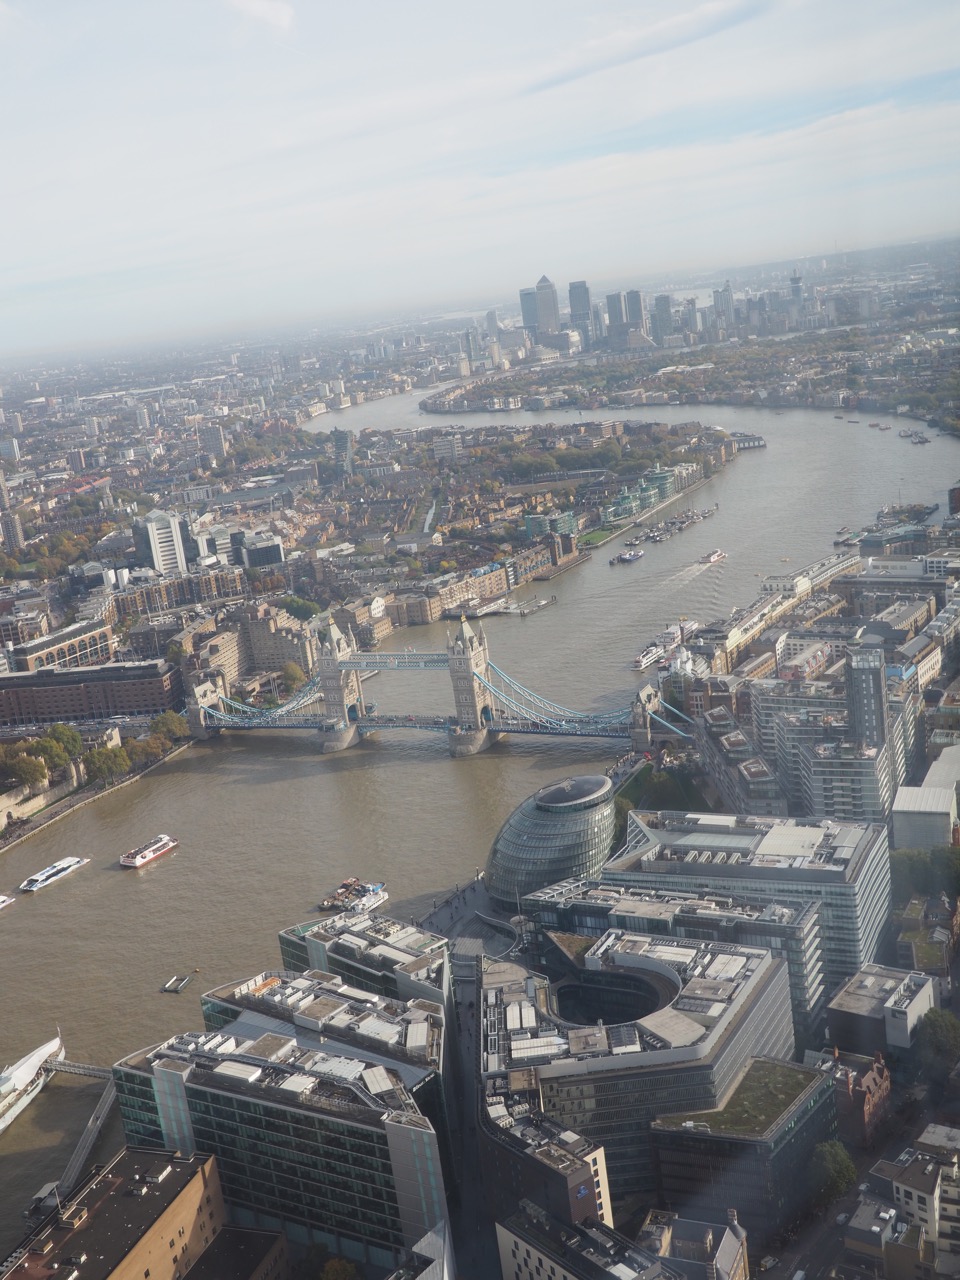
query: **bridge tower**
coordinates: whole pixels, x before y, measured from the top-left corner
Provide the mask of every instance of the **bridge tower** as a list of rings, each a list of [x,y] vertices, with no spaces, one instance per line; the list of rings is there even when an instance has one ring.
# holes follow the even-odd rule
[[[499,739],[500,735],[488,727],[493,721],[493,710],[488,692],[476,679],[477,674],[486,678],[489,658],[487,642],[481,624],[474,630],[463,617],[453,638],[447,637],[448,665],[454,692],[456,720],[448,735],[450,753],[455,757],[477,754]]]
[[[651,681],[644,681],[638,691],[634,703],[630,726],[632,751],[639,753],[651,750],[654,744],[655,727],[650,714],[659,714],[661,703],[658,689]]]
[[[342,750],[359,742],[360,738],[358,723],[365,710],[359,672],[342,668],[341,662],[352,658],[357,652],[356,640],[349,628],[346,636],[331,620],[326,639],[321,647],[318,665],[320,683],[328,725],[322,730],[324,753]]]

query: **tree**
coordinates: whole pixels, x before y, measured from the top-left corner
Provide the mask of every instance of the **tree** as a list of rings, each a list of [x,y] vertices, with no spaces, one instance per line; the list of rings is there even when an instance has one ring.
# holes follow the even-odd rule
[[[83,761],[88,779],[95,781],[101,781],[106,784],[131,771],[131,762],[125,750],[121,747],[111,747],[109,748],[96,748],[85,754]]]
[[[7,766],[10,772],[20,785],[25,785],[32,788],[42,783],[47,777],[47,769],[43,760],[25,753],[14,758]]]
[[[312,601],[293,595],[288,595],[281,598],[280,603],[284,609],[294,617],[302,621],[307,621],[320,612],[319,606]]]
[[[63,724],[54,724],[47,731],[45,736],[59,743],[71,758],[79,757],[83,750],[83,742],[80,733],[73,727]]]
[[[282,677],[285,690],[288,695],[292,695],[306,683],[307,677],[301,667],[293,661],[288,661],[282,668]]]
[[[342,1258],[332,1258],[325,1265],[321,1274],[323,1280],[361,1280],[360,1274],[354,1263]]]
[[[151,734],[160,734],[173,741],[189,737],[190,731],[187,719],[178,713],[168,710],[155,718],[150,725]]]
[[[855,1185],[857,1176],[855,1165],[841,1142],[834,1140],[819,1144],[815,1149],[809,1168],[811,1199],[816,1206],[825,1206],[845,1193]]]
[[[938,1088],[944,1085],[950,1073],[960,1057],[960,1021],[950,1012],[940,1009],[931,1009],[920,1022],[917,1033],[916,1052],[921,1073],[932,1085]]]
[[[45,735],[28,745],[27,751],[30,755],[41,757],[47,765],[48,771],[63,768],[69,763],[69,756],[63,745]]]
[[[166,662],[175,666],[179,666],[183,660],[185,653],[183,645],[177,641],[171,641],[166,650],[165,657]]]

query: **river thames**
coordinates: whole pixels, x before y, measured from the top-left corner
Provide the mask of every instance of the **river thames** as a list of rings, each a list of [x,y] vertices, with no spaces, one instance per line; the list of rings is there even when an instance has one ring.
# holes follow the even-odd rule
[[[198,997],[204,989],[279,965],[277,930],[310,916],[321,896],[348,874],[387,880],[391,911],[402,918],[422,913],[436,895],[474,877],[507,813],[538,786],[569,773],[601,771],[613,762],[616,744],[523,738],[470,759],[451,760],[442,735],[394,730],[340,755],[322,756],[311,733],[237,734],[192,747],[138,783],[102,798],[0,855],[0,893],[12,893],[25,876],[70,853],[91,858],[90,865],[43,893],[19,899],[0,915],[0,1061],[10,1063],[61,1029],[70,1059],[103,1064],[200,1023]],[[960,442],[940,436],[921,448],[897,436],[903,420],[879,416],[894,427],[884,433],[818,412],[660,406],[629,411],[632,419],[713,423],[763,434],[769,447],[744,454],[691,497],[697,507],[720,505],[715,515],[661,545],[648,544],[641,563],[611,567],[607,560],[623,539],[549,584],[531,584],[519,596],[556,594],[558,603],[526,618],[493,616],[483,621],[493,661],[527,688],[577,710],[623,707],[637,688],[632,657],[652,635],[682,615],[708,623],[757,596],[761,577],[829,555],[837,527],[870,523],[884,502],[938,502],[946,509],[946,488],[960,476]],[[61,1171],[103,1084],[59,1076],[0,1139],[0,1258],[15,1243],[21,1229],[20,1212],[35,1189]],[[384,712],[451,714],[454,705],[447,672],[386,673],[366,684],[366,695]],[[445,425],[447,419],[420,416],[411,396],[369,404],[324,420],[322,427]],[[139,872],[120,871],[119,854],[163,830],[180,838],[180,849]],[[442,649],[446,625],[398,631],[382,648]],[[197,970],[195,982],[179,997],[159,993],[167,977]],[[531,415],[471,415],[465,422],[531,422]],[[698,560],[715,546],[727,551],[727,560],[705,567]],[[552,411],[542,419],[575,422],[581,415]]]

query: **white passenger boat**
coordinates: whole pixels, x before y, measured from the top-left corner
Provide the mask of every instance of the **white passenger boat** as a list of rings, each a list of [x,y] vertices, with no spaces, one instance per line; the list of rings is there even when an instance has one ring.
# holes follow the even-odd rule
[[[68,857],[58,861],[25,880],[19,887],[21,892],[34,892],[72,873],[89,862],[88,858]]]
[[[0,1074],[0,1133],[4,1130],[30,1103],[46,1082],[48,1074],[44,1069],[44,1065],[50,1058],[63,1059],[66,1053],[59,1035],[21,1059],[12,1066],[5,1067]]]
[[[120,865],[127,868],[138,868],[145,865],[166,853],[178,847],[178,841],[170,835],[161,834],[147,844],[131,850],[121,856]]]

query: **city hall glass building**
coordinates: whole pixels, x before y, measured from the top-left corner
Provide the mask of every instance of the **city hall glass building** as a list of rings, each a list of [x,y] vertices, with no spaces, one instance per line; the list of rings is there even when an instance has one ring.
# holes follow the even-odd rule
[[[492,846],[487,869],[487,886],[492,899],[505,910],[516,909],[522,895],[563,879],[596,876],[611,852],[615,823],[613,784],[607,776],[586,775],[547,785],[525,800],[505,821]]]

